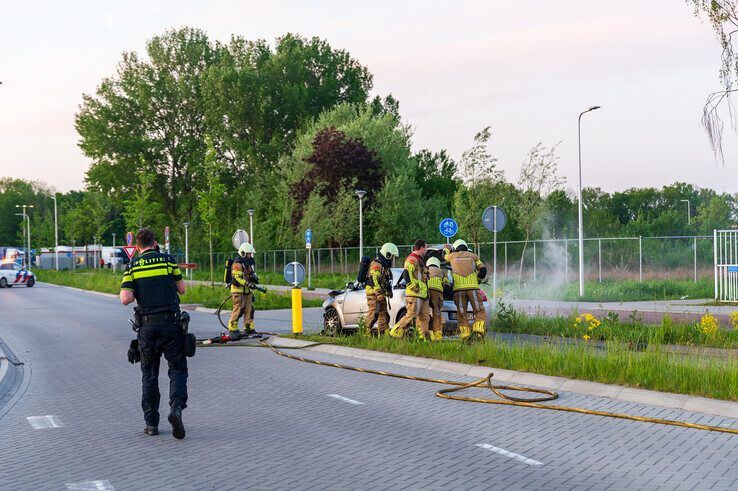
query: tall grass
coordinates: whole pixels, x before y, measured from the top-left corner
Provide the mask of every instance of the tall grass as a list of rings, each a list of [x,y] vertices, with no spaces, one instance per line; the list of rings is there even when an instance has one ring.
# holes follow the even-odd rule
[[[664,353],[656,346],[643,353],[629,350],[621,343],[609,342],[603,351],[590,346],[565,346],[549,344],[508,344],[490,339],[472,345],[456,341],[445,341],[437,343],[397,340],[388,337],[374,338],[359,335],[331,338],[312,335],[303,337],[310,340],[372,350],[479,365],[606,383],[734,401],[738,401],[738,363],[704,358],[687,358]]]

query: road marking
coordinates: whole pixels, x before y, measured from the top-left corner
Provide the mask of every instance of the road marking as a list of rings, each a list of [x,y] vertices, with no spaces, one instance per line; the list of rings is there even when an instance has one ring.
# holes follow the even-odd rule
[[[86,481],[78,483],[65,483],[65,485],[68,490],[85,491],[115,491],[115,489],[110,482],[106,479],[107,480],[102,480]]]
[[[526,457],[522,455],[497,447],[487,444],[477,444],[478,447],[486,449],[507,457],[511,458],[520,462],[533,466],[538,466],[543,465],[543,463]]]
[[[60,428],[64,426],[61,422],[57,416],[51,415],[47,415],[43,416],[31,416],[27,417],[28,422],[31,424],[32,428],[37,430],[41,429],[45,429]]]
[[[332,398],[356,405],[361,405],[365,403],[358,401],[341,396],[337,394],[328,394],[327,396]]]

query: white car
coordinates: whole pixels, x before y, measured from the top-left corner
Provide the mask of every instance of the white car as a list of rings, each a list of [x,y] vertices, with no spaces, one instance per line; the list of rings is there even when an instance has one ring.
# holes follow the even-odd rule
[[[20,266],[14,262],[8,262],[0,264],[0,288],[9,288],[13,286],[17,286],[24,285],[28,287],[34,287],[36,280],[36,278],[34,273]]]
[[[364,286],[348,283],[345,290],[335,290],[330,293],[328,299],[323,303],[324,313],[323,334],[330,336],[357,331],[359,327],[359,322],[366,315],[368,308]],[[391,268],[394,283],[393,298],[389,300],[390,327],[402,318],[406,312],[405,293],[405,284],[401,280],[403,270],[399,268]],[[442,314],[444,323],[443,332],[446,336],[458,334],[458,323],[456,306],[451,297],[445,297],[442,309]],[[487,319],[491,319],[492,309],[491,303],[482,291],[484,305],[487,315]],[[467,314],[470,322],[473,322],[473,314],[470,310]],[[412,336],[412,326],[407,331],[408,336]]]

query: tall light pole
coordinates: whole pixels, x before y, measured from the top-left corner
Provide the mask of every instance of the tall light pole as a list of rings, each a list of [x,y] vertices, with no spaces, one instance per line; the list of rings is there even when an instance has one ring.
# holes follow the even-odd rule
[[[578,121],[578,139],[579,173],[578,200],[578,222],[579,266],[579,296],[583,298],[584,292],[584,252],[583,248],[584,244],[583,216],[582,187],[581,147],[581,119],[584,114],[600,108],[602,106],[592,106],[579,114]]]
[[[358,188],[355,192],[359,199],[359,260],[361,260],[363,253],[363,198],[367,192]]]
[[[687,208],[688,224],[691,224],[691,204],[689,200],[687,199],[682,199],[681,202],[686,202],[687,204]]]
[[[16,204],[15,207],[18,208],[22,208],[23,211],[21,216],[25,217],[27,224],[27,246],[26,265],[27,269],[31,270],[31,263],[30,259],[31,255],[31,241],[30,222],[30,218],[26,211],[26,208],[33,208],[35,205],[25,205],[27,204],[20,205]]]
[[[188,239],[188,231],[190,223],[191,222],[184,222],[185,232],[185,263],[189,263],[189,259],[188,248],[189,244]],[[187,268],[187,275],[191,280],[190,276],[190,273],[191,269]]]
[[[54,201],[54,220],[55,242],[55,267],[56,271],[59,271],[58,254],[58,246],[59,248],[58,239],[58,224],[57,203],[57,199],[56,194],[50,198]]]
[[[114,272],[117,271],[117,264],[118,258],[116,248],[115,249],[116,243],[115,239],[116,237],[116,233],[112,233],[112,238],[113,256],[111,260]]]
[[[255,210],[253,209],[248,209],[247,211],[249,215],[250,227],[250,231],[249,236],[250,242],[253,246],[254,241],[253,238],[253,217]]]

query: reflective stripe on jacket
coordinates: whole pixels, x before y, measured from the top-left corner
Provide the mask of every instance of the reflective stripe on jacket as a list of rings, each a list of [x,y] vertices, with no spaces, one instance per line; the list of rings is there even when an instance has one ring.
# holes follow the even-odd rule
[[[232,269],[232,280],[230,289],[231,293],[235,293],[244,294],[251,293],[251,291],[248,287],[248,281],[247,276],[251,273],[248,268],[241,261],[237,260],[233,262]]]
[[[406,259],[404,263],[404,268],[407,270],[410,277],[410,282],[406,287],[406,296],[421,298],[427,298],[428,292],[427,279],[428,281],[428,271],[421,257],[415,253],[411,253]]]
[[[474,253],[467,251],[459,251],[451,252],[445,248],[445,260],[450,263],[452,269],[453,287],[454,291],[478,289],[479,285],[477,275],[477,271],[484,266],[482,262]]]
[[[443,269],[436,267],[429,267],[429,278],[427,284],[429,290],[433,290],[443,292],[443,286],[449,284],[449,282],[446,273]]]

